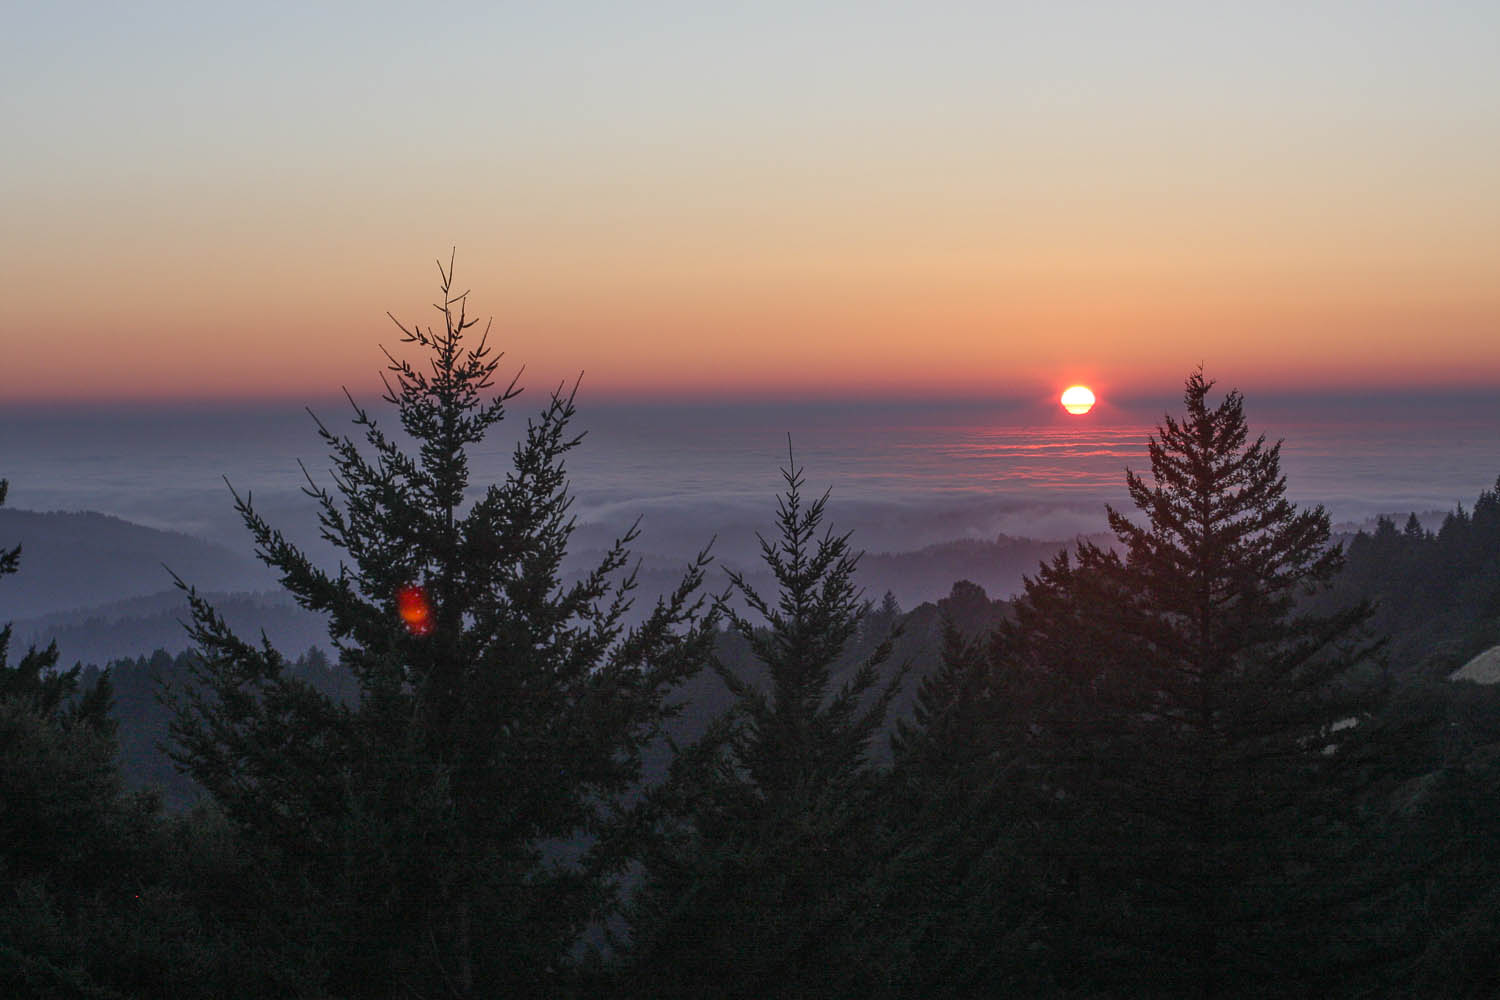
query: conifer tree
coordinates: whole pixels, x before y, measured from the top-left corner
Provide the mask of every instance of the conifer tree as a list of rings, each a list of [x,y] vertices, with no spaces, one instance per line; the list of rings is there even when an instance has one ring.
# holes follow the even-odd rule
[[[86,873],[77,871],[80,861],[101,846],[102,832],[119,792],[119,778],[113,763],[115,724],[109,716],[113,690],[106,670],[87,691],[79,691],[80,664],[66,670],[57,670],[58,651],[55,642],[40,650],[32,646],[13,667],[7,661],[12,628],[9,623],[0,629],[0,771],[0,877],[6,890],[13,888],[13,879],[37,876],[67,881]],[[0,578],[18,572],[21,546],[0,551]],[[8,482],[0,479],[0,505],[8,494]]]
[[[847,996],[868,994],[877,968],[868,955],[879,944],[861,933],[879,889],[873,864],[881,842],[877,798],[879,787],[868,753],[906,669],[901,666],[882,681],[881,670],[893,651],[889,636],[840,680],[836,674],[867,610],[853,581],[858,555],[850,551],[849,536],[820,530],[829,493],[805,505],[802,472],[789,458],[785,492],[778,500],[778,538],[761,540],[762,557],[779,586],[774,600],[757,593],[739,573],[730,572],[731,583],[763,626],[726,606],[731,634],[749,647],[763,674],[758,678],[735,672],[716,657],[714,667],[734,698],[734,709],[703,742],[679,755],[674,786],[685,821],[665,849],[648,858],[647,879],[632,908],[631,976],[635,993],[652,996]]]
[[[899,760],[916,770],[912,780],[923,786],[950,779],[971,755],[985,753],[990,719],[983,712],[985,703],[991,701],[988,686],[993,676],[988,668],[984,645],[963,635],[947,615],[941,621],[941,642],[938,667],[923,677],[916,690],[911,720],[898,720],[892,742]]]
[[[882,937],[897,963],[894,995],[932,997],[1049,996],[1046,969],[1027,948],[1039,908],[1033,889],[1042,881],[1024,858],[1021,846],[1032,841],[1036,804],[1022,799],[1035,794],[1036,782],[1025,772],[1032,763],[1029,726],[1034,720],[1029,690],[1014,673],[994,669],[994,642],[965,637],[950,618],[943,618],[940,662],[919,684],[911,718],[899,720],[892,740],[895,760],[890,809],[893,858],[888,866],[882,912],[887,924]]]
[[[123,909],[121,888],[139,846],[131,841],[144,835],[154,815],[155,801],[148,796],[123,797],[116,761],[115,723],[111,717],[112,690],[107,670],[85,690],[80,690],[81,665],[59,671],[56,643],[42,649],[30,648],[13,667],[8,661],[11,625],[0,630],[0,994],[20,996],[107,995],[94,976],[116,956],[98,953],[99,933]],[[0,550],[0,579],[18,571],[21,549]],[[0,505],[5,501],[9,483],[0,479]]]
[[[442,267],[438,327],[397,326],[426,364],[390,356],[386,394],[411,450],[350,399],[363,444],[317,425],[334,464],[333,493],[308,479],[325,538],[348,560],[329,573],[267,523],[245,495],[234,500],[262,558],[303,606],[327,616],[332,643],[358,686],[358,703],[347,707],[292,676],[280,652],[234,635],[204,599],[191,592],[192,635],[203,656],[196,689],[173,692],[175,759],[204,787],[261,858],[269,875],[249,905],[284,947],[298,950],[340,996],[556,996],[571,952],[588,923],[608,913],[638,819],[626,799],[642,781],[642,754],[671,714],[666,694],[705,663],[714,630],[697,594],[707,555],[690,565],[681,586],[633,629],[623,625],[635,579],[626,569],[633,528],[580,581],[564,583],[561,566],[573,526],[563,458],[581,441],[570,429],[575,396],[557,391],[520,437],[506,479],[471,497],[470,452],[505,415],[517,383],[493,392],[499,360],[484,338],[468,340],[467,293],[454,293],[452,264]]]
[[[1321,617],[1300,611],[1299,599],[1328,584],[1342,562],[1323,509],[1299,510],[1287,500],[1277,444],[1249,440],[1240,394],[1231,391],[1216,408],[1206,402],[1212,384],[1199,370],[1185,381],[1186,417],[1167,417],[1149,443],[1150,479],[1127,472],[1126,483],[1140,520],[1107,511],[1123,555],[1084,543],[1028,581],[1005,655],[1011,665],[1051,679],[1044,729],[1050,743],[1047,779],[1053,791],[1047,858],[1060,873],[1052,955],[1081,986],[1172,995],[1284,994],[1314,981],[1340,895],[1349,846],[1348,797],[1338,795],[1340,729],[1364,717],[1371,706],[1350,671],[1371,652],[1358,636],[1369,609],[1362,605]]]

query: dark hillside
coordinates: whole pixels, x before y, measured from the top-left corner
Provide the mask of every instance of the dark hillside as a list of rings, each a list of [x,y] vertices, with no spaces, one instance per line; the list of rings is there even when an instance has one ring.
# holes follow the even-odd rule
[[[117,659],[147,655],[159,649],[173,655],[189,648],[190,640],[182,623],[190,618],[185,594],[175,588],[141,597],[16,621],[13,628],[21,644],[44,646],[53,640],[58,644],[60,662],[102,665]],[[321,617],[301,609],[285,592],[244,593],[203,592],[233,626],[246,635],[257,636],[263,631],[278,649],[289,652],[328,646],[327,627]]]
[[[6,620],[19,620],[156,593],[172,586],[166,566],[202,590],[253,590],[274,587],[274,578],[257,563],[230,550],[183,533],[157,530],[94,512],[42,512],[0,509],[0,537],[8,545],[21,544],[25,570],[24,585],[9,588],[3,613]]]

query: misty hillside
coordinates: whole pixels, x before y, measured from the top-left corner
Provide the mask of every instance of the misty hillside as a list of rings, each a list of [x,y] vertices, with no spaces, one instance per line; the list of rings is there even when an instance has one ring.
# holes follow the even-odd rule
[[[859,562],[855,578],[867,598],[878,602],[889,591],[904,609],[947,598],[956,581],[969,581],[998,598],[1010,597],[1021,589],[1024,575],[1035,575],[1038,565],[1074,543],[1070,540],[1039,540],[1001,535],[992,540],[967,538],[930,545],[914,551],[894,552],[865,552]],[[637,552],[641,556],[637,576],[637,615],[659,594],[671,592],[681,578],[684,562]],[[710,592],[722,592],[727,582],[726,569],[740,570],[749,584],[764,594],[774,592],[774,584],[758,558],[748,563],[718,557],[710,571],[705,585]],[[603,552],[594,550],[570,558],[566,565],[573,574],[603,558]],[[1086,538],[1100,545],[1110,546],[1113,536],[1091,535]],[[851,540],[857,552],[860,547],[857,533]]]
[[[1074,540],[1037,540],[1002,535],[993,540],[963,539],[928,546],[913,552],[885,553],[867,553],[861,561],[859,579],[869,592],[878,595],[890,590],[904,608],[947,597],[956,581],[969,581],[998,598],[1013,596],[1023,588],[1023,576],[1035,575],[1039,564],[1050,560],[1060,551],[1074,545]],[[1105,547],[1114,545],[1112,535],[1088,535],[1088,540]]]
[[[145,596],[12,622],[13,631],[20,648],[57,643],[60,663],[106,664],[116,659],[143,656],[160,649],[176,655],[191,645],[183,623],[191,619],[185,594],[175,589]],[[262,631],[277,648],[293,656],[314,646],[330,649],[325,620],[301,608],[284,592],[229,593],[200,590],[238,635],[257,640]]]
[[[126,783],[137,789],[159,788],[171,809],[185,808],[200,797],[201,789],[174,768],[163,749],[168,742],[170,711],[157,698],[162,682],[182,689],[192,684],[185,638],[146,654],[126,656],[73,657],[74,635],[98,625],[88,624],[59,632],[59,646],[67,663],[74,659],[109,667],[115,694],[112,715],[119,725],[119,760]],[[881,682],[889,681],[904,665],[908,671],[872,749],[874,758],[889,763],[889,737],[900,720],[910,720],[921,680],[939,666],[943,618],[949,618],[962,634],[978,640],[988,635],[1009,614],[1009,603],[991,598],[971,581],[951,583],[948,595],[903,613],[874,608],[856,638],[840,657],[833,676],[836,685],[849,681],[858,665],[893,631],[896,637],[891,656],[881,667]],[[261,595],[209,595],[231,626],[242,636],[253,636],[261,618],[273,643],[295,661],[290,671],[326,693],[348,703],[357,698],[357,684],[348,672],[323,654],[307,652],[310,646],[327,647],[326,634],[315,617],[284,599]],[[713,670],[703,670],[672,695],[684,711],[667,725],[670,736],[684,745],[703,737],[711,722],[733,708],[734,698]],[[745,680],[768,691],[772,681],[739,635],[721,631],[716,648],[722,662]],[[652,782],[663,780],[671,759],[666,743],[658,743],[647,753],[647,773]],[[137,630],[117,633],[124,642],[141,632],[139,623],[156,620],[143,618],[122,623]],[[91,665],[84,675],[85,688],[92,686],[99,672]],[[95,642],[106,643],[108,633],[102,630]],[[122,604],[152,605],[157,599]],[[287,630],[292,621],[300,630]],[[187,619],[185,605],[178,614]]]
[[[189,647],[182,622],[188,618],[185,598],[172,586],[164,563],[211,598],[231,626],[242,635],[254,637],[263,629],[279,650],[294,656],[315,645],[328,648],[326,630],[320,619],[297,606],[263,566],[248,557],[183,533],[162,531],[98,513],[41,513],[0,508],[0,537],[7,545],[22,544],[27,584],[7,586],[0,607],[0,622],[11,620],[19,648],[58,641],[61,662],[104,664],[119,658],[147,656],[159,649],[175,654]],[[856,581],[876,604],[888,590],[902,608],[912,609],[948,597],[955,581],[970,581],[998,599],[1018,593],[1024,577],[1073,542],[1000,535],[993,539],[958,539],[904,552],[866,552],[859,565]],[[670,593],[681,579],[684,561],[638,550],[637,588],[629,622],[641,621],[661,594]],[[743,570],[748,583],[767,594],[775,588],[758,560],[746,565],[720,557],[707,575],[706,592],[723,593],[729,568]],[[586,550],[570,554],[563,573],[574,581],[603,557],[602,551]],[[1348,548],[1359,528],[1375,528],[1375,521],[1334,536]],[[1095,544],[1110,545],[1113,536],[1089,535]],[[1417,518],[1439,527],[1442,519],[1431,513]]]
[[[326,630],[319,618],[298,607],[277,585],[267,569],[237,553],[182,533],[162,531],[98,513],[42,513],[0,509],[0,539],[23,546],[27,585],[6,587],[0,621],[11,620],[20,647],[58,642],[61,662],[104,664],[118,658],[146,656],[159,649],[175,654],[189,645],[181,622],[188,618],[185,599],[172,585],[164,563],[211,599],[237,633],[254,637],[263,629],[279,649],[294,656],[313,645],[327,646]],[[856,580],[876,603],[889,590],[904,609],[945,598],[956,580],[970,580],[992,595],[1005,598],[1021,588],[1022,577],[1069,543],[1000,536],[992,540],[960,539],[908,552],[865,553]],[[641,551],[631,621],[641,620],[661,594],[670,593],[682,579],[683,561]],[[707,592],[722,593],[727,582],[725,568],[744,569],[748,583],[769,594],[775,587],[758,561],[745,567],[718,560],[708,575]],[[603,552],[583,551],[568,558],[565,577],[575,579],[602,558]]]
[[[96,512],[40,512],[0,508],[0,537],[8,548],[20,543],[26,572],[24,584],[5,587],[0,620],[21,620],[158,593],[172,586],[167,567],[203,591],[250,591],[274,586],[274,577],[255,561],[228,549],[182,533],[154,529]]]

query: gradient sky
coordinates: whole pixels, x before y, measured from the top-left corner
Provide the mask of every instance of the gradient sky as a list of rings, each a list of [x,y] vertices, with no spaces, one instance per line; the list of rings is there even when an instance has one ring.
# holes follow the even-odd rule
[[[9,400],[301,397],[375,385],[379,344],[396,340],[383,312],[426,322],[438,257],[458,246],[459,279],[532,385],[584,371],[592,398],[741,395],[1028,395],[1087,380],[1104,395],[1174,386],[1195,363],[1244,390],[1500,384],[1500,4],[1475,2],[1199,3],[875,4],[552,4],[350,5],[38,3],[8,7],[0,50],[0,395]]]

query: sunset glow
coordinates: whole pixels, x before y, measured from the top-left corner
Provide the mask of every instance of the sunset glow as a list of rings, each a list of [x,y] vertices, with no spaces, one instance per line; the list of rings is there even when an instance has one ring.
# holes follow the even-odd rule
[[[216,995],[689,996],[1476,996],[1500,975],[1500,953],[1484,948],[1500,903],[1500,665],[1500,532],[1500,1],[1033,3],[214,3],[9,4],[0,72],[0,627],[0,869],[1,981],[122,1000]]]
[[[14,55],[0,70],[13,101],[0,115],[10,156],[0,167],[0,296],[7,318],[0,396],[6,400],[302,399],[372,387],[394,334],[384,314],[428,322],[436,259],[457,246],[458,280],[527,385],[549,385],[587,371],[584,400],[1037,397],[1060,367],[1082,356],[1110,373],[1112,398],[1168,390],[1198,361],[1249,389],[1500,386],[1500,118],[1499,6],[1373,7],[1347,19],[1307,4],[1271,11],[1171,3],[1148,9],[989,6],[934,16],[858,6],[614,10],[605,4],[578,16],[485,5],[419,30],[398,8],[365,9],[357,20],[294,5],[100,9],[82,26],[50,5],[32,5],[7,27]],[[386,68],[397,51],[402,64],[447,66],[441,98]]]

